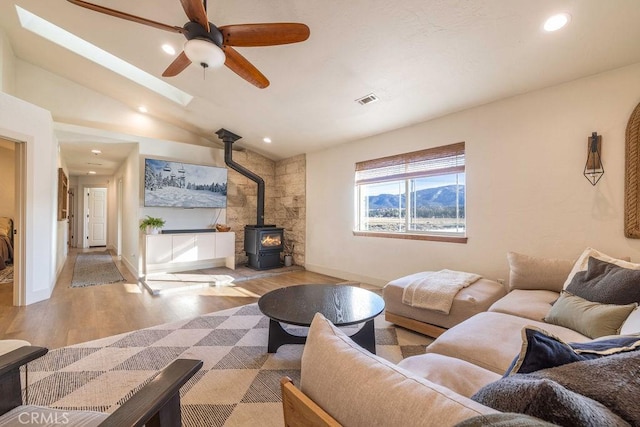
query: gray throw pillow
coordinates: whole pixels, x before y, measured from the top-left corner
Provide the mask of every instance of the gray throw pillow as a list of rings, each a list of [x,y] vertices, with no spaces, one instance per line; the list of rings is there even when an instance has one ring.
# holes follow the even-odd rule
[[[634,303],[640,303],[640,270],[628,269],[593,257],[589,257],[587,270],[576,273],[566,289],[570,293],[591,301],[607,304],[611,304],[622,305]]]
[[[578,362],[541,370],[526,375],[532,378],[552,380],[569,390],[597,401],[601,403],[632,425],[640,425],[640,407],[637,403],[638,395],[640,395],[640,354],[636,352],[625,352],[595,359]]]
[[[567,389],[555,382],[548,379],[533,378],[528,374],[516,374],[512,376],[505,377],[482,388],[470,398],[484,405],[503,412],[517,412],[538,418],[556,424],[566,426],[591,426],[595,427],[616,426],[628,426],[628,423],[598,402]]]

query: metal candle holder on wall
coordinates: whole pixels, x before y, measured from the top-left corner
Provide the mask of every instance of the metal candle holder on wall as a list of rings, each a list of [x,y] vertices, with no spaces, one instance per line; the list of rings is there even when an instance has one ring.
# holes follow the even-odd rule
[[[594,187],[604,174],[604,169],[601,156],[602,144],[602,136],[597,134],[597,132],[592,132],[592,135],[588,139],[588,155],[583,174]]]

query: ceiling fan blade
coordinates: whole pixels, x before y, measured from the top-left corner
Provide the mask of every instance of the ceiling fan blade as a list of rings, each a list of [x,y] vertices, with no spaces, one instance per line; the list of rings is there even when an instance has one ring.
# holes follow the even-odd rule
[[[233,46],[246,47],[266,46],[286,44],[301,42],[309,38],[310,32],[308,25],[298,23],[264,23],[260,24],[249,24],[229,25],[218,28],[223,34],[225,45]]]
[[[167,68],[162,75],[164,77],[171,77],[175,76],[181,72],[192,63],[183,51]]]
[[[235,50],[229,46],[223,46],[223,49],[226,56],[225,65],[245,80],[259,88],[266,88],[270,84],[268,79],[254,66],[245,58]]]
[[[184,10],[186,14],[190,21],[196,22],[206,29],[208,33],[210,30],[207,14],[202,1],[198,0],[180,0]]]
[[[72,4],[112,16],[131,21],[150,26],[156,28],[172,32],[183,33],[183,28],[169,25],[161,23],[137,16],[91,3],[81,0],[67,0]]]

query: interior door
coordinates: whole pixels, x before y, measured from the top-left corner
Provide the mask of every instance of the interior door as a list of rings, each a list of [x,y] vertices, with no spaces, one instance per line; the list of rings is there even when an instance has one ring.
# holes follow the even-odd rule
[[[106,246],[107,224],[107,188],[90,188],[88,191],[89,204],[88,215],[88,247],[101,246]]]

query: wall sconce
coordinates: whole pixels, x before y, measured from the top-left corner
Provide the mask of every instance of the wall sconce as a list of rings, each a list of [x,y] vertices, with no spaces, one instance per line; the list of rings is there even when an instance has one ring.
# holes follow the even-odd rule
[[[604,170],[601,157],[601,152],[602,136],[597,134],[597,132],[592,132],[592,135],[588,139],[588,155],[584,170],[584,175],[594,187],[604,174]]]

